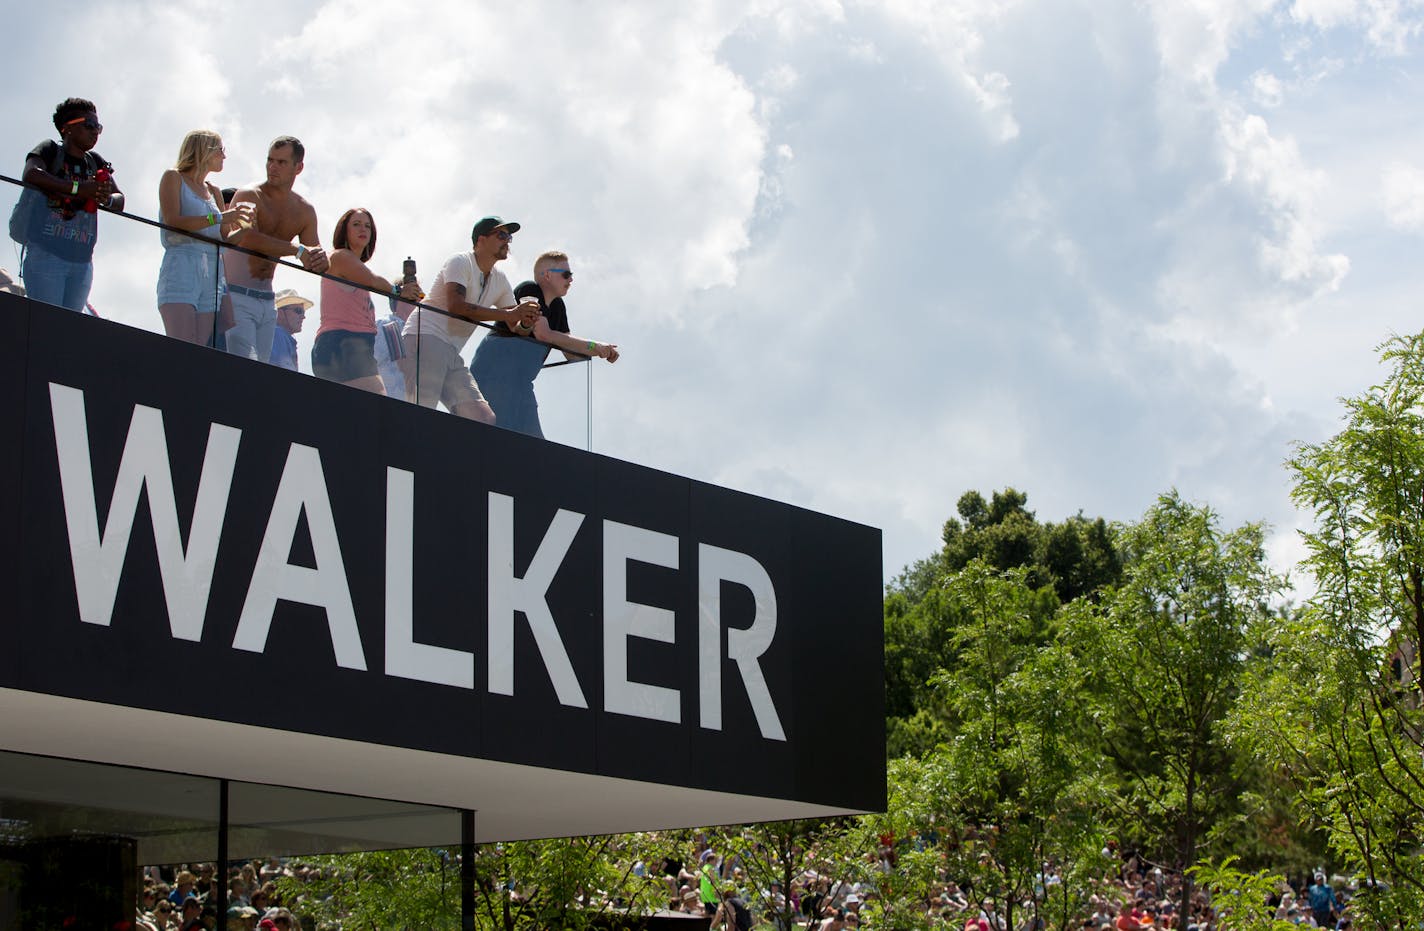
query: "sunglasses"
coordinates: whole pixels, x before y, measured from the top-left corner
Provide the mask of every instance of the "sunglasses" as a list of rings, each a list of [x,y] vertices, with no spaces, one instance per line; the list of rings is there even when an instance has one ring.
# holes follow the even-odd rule
[[[492,235],[496,236],[499,239],[504,242],[508,242],[512,240],[513,234],[505,230],[495,230]]]
[[[571,270],[564,268],[549,268],[545,271],[552,273],[559,274],[563,276],[566,281],[571,281],[573,276]]]
[[[102,132],[103,128],[102,124],[96,119],[92,117],[79,117],[69,121],[64,125],[69,126],[77,124],[82,124],[86,128],[96,132]]]

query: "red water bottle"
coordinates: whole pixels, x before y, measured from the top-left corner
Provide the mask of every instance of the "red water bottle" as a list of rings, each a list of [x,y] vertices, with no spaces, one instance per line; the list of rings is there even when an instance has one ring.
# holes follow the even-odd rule
[[[95,181],[101,184],[107,183],[111,180],[112,176],[109,170],[104,167],[100,167],[95,174]],[[91,198],[86,201],[84,208],[85,212],[96,213],[99,206],[95,199]]]

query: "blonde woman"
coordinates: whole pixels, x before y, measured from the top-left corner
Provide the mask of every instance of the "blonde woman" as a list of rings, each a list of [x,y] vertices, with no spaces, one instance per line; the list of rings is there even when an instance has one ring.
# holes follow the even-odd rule
[[[159,183],[160,221],[175,229],[161,230],[160,237],[165,250],[157,284],[157,300],[167,336],[198,344],[210,344],[213,339],[215,314],[224,284],[217,242],[251,222],[251,205],[243,204],[228,210],[219,188],[207,180],[208,175],[222,170],[226,155],[220,135],[208,130],[195,130],[184,136],[175,167],[164,172]]]

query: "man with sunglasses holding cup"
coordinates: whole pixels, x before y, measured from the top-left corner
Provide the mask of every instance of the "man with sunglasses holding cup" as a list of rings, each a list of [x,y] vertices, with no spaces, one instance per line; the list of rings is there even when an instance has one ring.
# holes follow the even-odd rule
[[[34,198],[26,216],[12,218],[12,235],[26,246],[21,272],[28,297],[82,313],[87,305],[93,277],[92,257],[97,236],[97,209],[123,210],[123,196],[112,178],[112,166],[93,150],[102,131],[94,102],[71,97],[58,105],[52,119],[62,141],[45,140],[27,155],[22,179],[40,194],[44,202]],[[24,195],[16,214],[27,205]],[[22,229],[13,229],[17,219]]]
[[[571,336],[564,298],[572,287],[573,275],[569,255],[558,251],[548,251],[539,256],[534,265],[534,280],[522,282],[514,292],[521,300],[536,299],[542,311],[531,329],[511,329],[500,322],[487,333],[477,349],[470,370],[496,416],[497,426],[543,438],[533,384],[552,348],[560,348],[568,359],[599,357],[614,363],[619,357],[617,345]]]
[[[519,333],[531,333],[539,316],[538,300],[517,301],[507,277],[493,266],[509,256],[510,241],[521,225],[497,216],[487,216],[476,222],[472,230],[472,251],[455,254],[444,265],[434,280],[427,303],[445,313],[419,308],[408,317],[402,336],[406,356],[398,361],[405,381],[407,399],[433,409],[441,401],[455,415],[492,424],[496,417],[459,354],[480,321],[500,321]]]

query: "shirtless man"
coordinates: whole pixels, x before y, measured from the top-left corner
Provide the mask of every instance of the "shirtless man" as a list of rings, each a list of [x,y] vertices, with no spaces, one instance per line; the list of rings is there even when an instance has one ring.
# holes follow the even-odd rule
[[[316,213],[311,204],[292,190],[294,180],[303,170],[304,146],[292,136],[280,136],[271,143],[266,164],[266,182],[238,190],[229,206],[247,202],[255,205],[254,226],[230,237],[238,245],[276,259],[295,255],[308,270],[319,273],[326,272],[329,260],[319,244]],[[276,262],[230,250],[225,253],[225,268],[232,308],[232,323],[225,335],[227,352],[266,362],[270,359],[276,316],[272,283]]]

